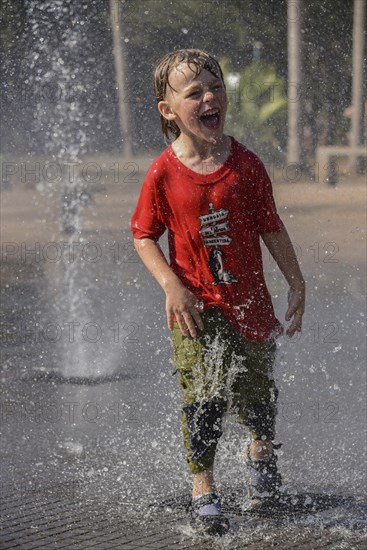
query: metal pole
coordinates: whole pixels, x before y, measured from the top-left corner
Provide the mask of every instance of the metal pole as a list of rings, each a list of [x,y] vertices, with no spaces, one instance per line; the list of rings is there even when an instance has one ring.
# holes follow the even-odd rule
[[[363,92],[363,61],[365,34],[366,0],[354,0],[353,31],[353,57],[352,90],[352,108],[350,147],[356,147],[361,144],[361,134],[364,109],[362,94]],[[352,155],[352,170],[358,172],[358,157]]]
[[[129,118],[129,112],[127,100],[128,96],[125,86],[126,78],[125,64],[120,24],[121,20],[120,11],[120,4],[119,0],[110,0],[110,15],[113,39],[113,50],[118,96],[119,118],[122,143],[122,151],[125,157],[129,157],[133,155]]]
[[[288,136],[287,159],[288,163],[300,163],[300,128],[301,106],[300,102],[301,96],[301,10],[302,4],[301,0],[288,0],[287,10],[288,28]]]

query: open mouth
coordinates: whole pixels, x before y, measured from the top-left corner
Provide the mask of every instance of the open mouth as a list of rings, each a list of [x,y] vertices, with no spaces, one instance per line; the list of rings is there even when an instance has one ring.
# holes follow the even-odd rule
[[[219,109],[215,108],[216,109],[212,109],[208,110],[201,115],[200,118],[201,123],[207,128],[212,129],[216,129],[219,127],[220,123],[220,113]]]

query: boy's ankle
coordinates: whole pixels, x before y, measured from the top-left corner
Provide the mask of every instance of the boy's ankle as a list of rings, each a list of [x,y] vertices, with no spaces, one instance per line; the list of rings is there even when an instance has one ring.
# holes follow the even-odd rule
[[[194,498],[197,497],[212,493],[215,493],[214,481],[213,472],[213,465],[207,469],[197,474],[194,474],[193,481],[192,497]]]
[[[270,457],[273,453],[273,445],[272,441],[268,440],[252,440],[249,446],[250,458],[254,460],[265,460]]]
[[[209,495],[216,492],[214,487],[207,487],[207,488],[200,491],[201,490],[197,490],[193,489],[192,494],[192,498],[197,498],[202,497],[206,495]]]

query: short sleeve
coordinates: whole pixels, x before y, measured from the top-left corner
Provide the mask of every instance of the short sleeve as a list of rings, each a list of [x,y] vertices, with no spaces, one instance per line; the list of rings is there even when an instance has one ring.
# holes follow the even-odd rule
[[[134,238],[137,239],[149,238],[157,241],[162,235],[166,228],[160,212],[157,196],[156,184],[153,169],[155,165],[151,165],[144,180],[136,207],[131,220],[131,230]]]
[[[277,211],[274,199],[271,181],[263,164],[258,158],[257,160],[255,172],[256,199],[256,206],[255,221],[259,233],[269,233],[282,231],[284,227],[283,223],[277,212]]]

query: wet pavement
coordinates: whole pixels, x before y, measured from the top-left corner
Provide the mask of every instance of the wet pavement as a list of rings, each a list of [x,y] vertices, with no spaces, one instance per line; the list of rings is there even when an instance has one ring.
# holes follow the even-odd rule
[[[19,261],[2,267],[1,395],[1,460],[2,528],[0,548],[306,548],[366,548],[365,466],[366,400],[364,317],[365,312],[363,252],[362,240],[355,240],[353,230],[362,226],[354,209],[343,232],[353,240],[341,240],[337,219],[332,233],[313,236],[311,227],[306,236],[300,207],[288,205],[287,216],[297,215],[300,228],[291,226],[291,234],[303,251],[301,262],[308,282],[309,300],[302,333],[297,342],[279,338],[276,376],[280,393],[276,440],[284,443],[278,460],[285,486],[282,500],[273,510],[248,511],[243,470],[243,450],[247,436],[231,417],[226,420],[217,458],[217,486],[232,525],[230,534],[218,541],[196,538],[189,531],[185,509],[190,494],[190,477],[186,469],[179,425],[180,397],[170,358],[169,332],[165,323],[163,293],[136,257],[127,228],[95,231],[91,222],[84,239],[101,245],[102,261],[85,261],[76,280],[84,282],[86,309],[64,309],[47,264]],[[286,285],[265,254],[265,270],[278,317],[284,318]],[[135,196],[125,206],[125,221],[129,217]],[[91,259],[98,248],[88,250]]]
[[[22,499],[10,498],[5,501],[6,509],[2,538],[4,548],[76,548],[80,549],[139,548],[196,548],[238,548],[264,549],[271,548],[346,548],[350,549],[365,548],[365,540],[355,527],[343,527],[330,519],[330,524],[310,525],[310,517],[316,513],[322,518],[322,510],[331,510],[333,517],[338,506],[354,508],[355,504],[346,500],[321,497],[316,498],[313,494],[305,495],[304,501],[313,502],[313,506],[284,506],[281,511],[273,510],[271,514],[252,514],[238,511],[242,499],[227,490],[224,509],[231,521],[231,532],[220,539],[205,537],[195,537],[190,534],[184,510],[184,499],[171,500],[170,506],[162,504],[157,509],[146,507],[143,518],[141,511],[135,514],[131,506],[124,506],[118,502],[105,505],[77,497],[75,487],[72,493],[64,488],[58,494],[55,485],[52,496],[47,497],[47,490],[43,493],[23,495]]]

